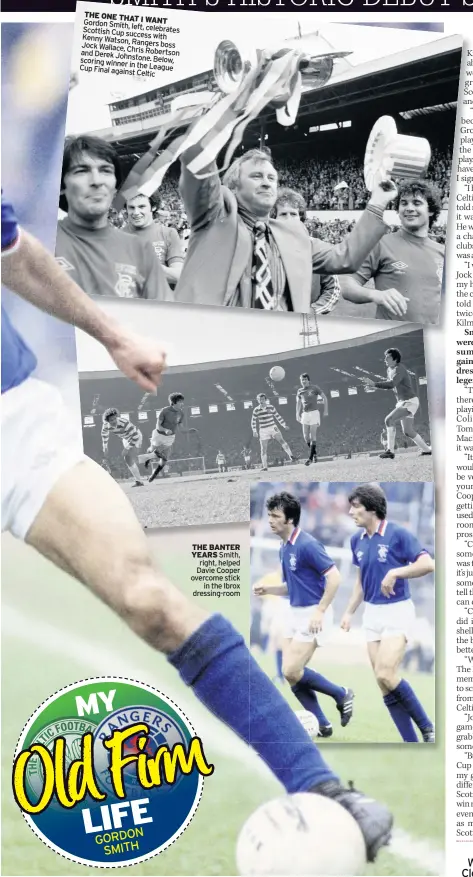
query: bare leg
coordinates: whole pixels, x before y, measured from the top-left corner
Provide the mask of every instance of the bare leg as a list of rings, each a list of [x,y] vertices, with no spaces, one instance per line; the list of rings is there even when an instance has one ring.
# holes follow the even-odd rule
[[[263,469],[267,469],[268,463],[267,456],[268,440],[261,440],[260,444],[261,448],[261,460]]]
[[[78,464],[59,479],[29,531],[26,541],[44,555],[90,588],[92,592],[121,616],[135,632],[157,650],[167,653],[172,652],[200,626],[207,616],[197,605],[191,604],[163,574],[154,568],[147,540],[124,493],[102,469],[90,459]]]
[[[414,442],[425,454],[429,454],[431,452],[431,448],[417,432],[414,425],[414,419],[413,415],[408,417],[404,417],[401,421],[401,424],[404,434]]]

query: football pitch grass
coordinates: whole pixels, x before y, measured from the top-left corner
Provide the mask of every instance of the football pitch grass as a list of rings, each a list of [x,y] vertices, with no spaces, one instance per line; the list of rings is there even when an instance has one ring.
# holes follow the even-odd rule
[[[83,875],[86,870],[49,851],[31,832],[13,800],[11,789],[12,754],[25,721],[41,702],[60,687],[83,678],[101,675],[125,675],[148,682],[172,697],[184,709],[202,738],[207,758],[215,765],[214,775],[205,781],[202,801],[193,820],[179,840],[159,856],[127,870],[138,875],[235,875],[234,848],[241,824],[261,802],[281,794],[281,788],[257,757],[202,708],[164,659],[154,653],[129,632],[125,625],[78,584],[7,536],[3,540],[3,854],[2,875]],[[324,743],[324,754],[344,782],[351,780],[366,793],[388,803],[396,817],[396,833],[391,849],[382,852],[374,865],[367,866],[366,876],[440,874],[443,843],[443,746],[359,745],[340,746]],[[352,740],[351,734],[385,737],[389,728],[367,668],[354,665],[347,680],[357,690],[356,722],[343,731],[344,740]],[[183,590],[189,591],[191,543],[197,538],[194,530],[151,537],[159,550],[162,566]],[[245,634],[248,630],[249,602],[243,586],[242,597],[230,600],[200,599],[209,610],[224,611]],[[236,528],[211,531],[211,539],[247,543],[247,526]],[[415,674],[409,677],[430,709],[433,683]],[[340,675],[341,665],[332,668],[334,677]],[[104,873],[98,869],[87,868],[88,873]],[[338,723],[336,740],[342,740]],[[330,710],[335,723],[339,714]]]

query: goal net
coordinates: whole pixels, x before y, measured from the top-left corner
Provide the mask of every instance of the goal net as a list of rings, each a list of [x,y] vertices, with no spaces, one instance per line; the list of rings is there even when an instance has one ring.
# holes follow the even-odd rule
[[[205,458],[202,456],[198,457],[175,459],[168,461],[165,467],[164,474],[170,476],[184,476],[192,474],[205,473],[206,469],[205,464]]]

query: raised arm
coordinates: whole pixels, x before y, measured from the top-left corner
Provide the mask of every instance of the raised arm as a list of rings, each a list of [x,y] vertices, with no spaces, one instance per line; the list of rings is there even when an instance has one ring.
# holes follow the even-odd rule
[[[397,189],[392,181],[387,181],[375,189],[368,205],[352,231],[341,243],[335,246],[319,241],[317,247],[313,246],[312,261],[312,269],[314,273],[339,274],[352,273],[356,271],[374,247],[387,231],[387,227],[383,221],[384,210],[397,194]]]
[[[192,147],[181,155],[181,172],[179,188],[192,231],[198,231],[213,222],[224,208],[222,188],[216,163],[210,167],[215,172],[211,175],[200,180],[190,171],[188,166],[194,157],[196,149]]]
[[[165,353],[156,343],[131,333],[111,318],[59,267],[54,258],[36,238],[21,228],[18,246],[2,260],[2,282],[11,290],[40,309],[67,323],[81,329],[104,346],[120,370],[148,392],[155,392],[165,365]]]

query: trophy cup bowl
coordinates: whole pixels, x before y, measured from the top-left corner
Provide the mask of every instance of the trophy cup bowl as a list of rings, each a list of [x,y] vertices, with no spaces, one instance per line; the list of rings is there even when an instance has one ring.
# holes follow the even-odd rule
[[[403,135],[398,133],[395,121],[391,116],[382,116],[377,121],[371,131],[366,148],[364,162],[364,176],[366,188],[370,191],[378,184],[388,178],[419,179],[425,175],[431,158],[431,150],[429,142],[424,138],[408,135]]]

